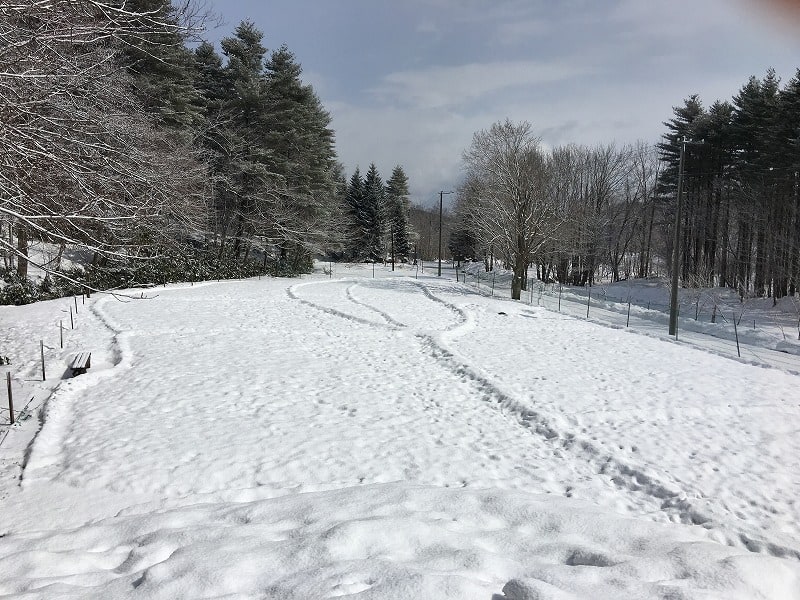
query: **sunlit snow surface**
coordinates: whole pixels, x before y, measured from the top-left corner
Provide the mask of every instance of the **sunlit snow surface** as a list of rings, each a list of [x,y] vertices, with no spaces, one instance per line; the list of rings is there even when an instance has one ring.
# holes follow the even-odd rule
[[[0,515],[0,597],[48,598],[483,599],[649,598],[800,599],[800,400],[797,375],[745,364],[688,347],[601,326],[526,304],[487,298],[453,282],[342,268],[331,278],[229,282],[149,290],[149,298],[124,302],[97,296],[81,307],[79,324],[56,359],[79,349],[93,351],[93,367],[85,376],[63,380],[46,407],[44,424],[30,451],[21,486],[6,487]],[[62,318],[66,300],[0,311],[4,344],[24,354],[25,341]],[[35,355],[19,367],[34,372]]]

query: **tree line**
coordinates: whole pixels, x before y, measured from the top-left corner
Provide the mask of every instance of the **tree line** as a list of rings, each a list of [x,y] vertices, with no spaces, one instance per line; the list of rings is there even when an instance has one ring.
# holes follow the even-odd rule
[[[456,221],[448,245],[457,260],[497,256],[513,271],[512,296],[518,299],[530,276],[576,285],[591,285],[600,274],[615,281],[630,277],[643,277],[670,272],[680,170],[682,211],[679,229],[681,285],[693,287],[718,286],[736,289],[740,294],[779,297],[796,294],[800,277],[800,203],[798,199],[798,172],[800,168],[800,71],[783,87],[771,69],[762,80],[752,76],[730,102],[716,101],[707,111],[696,95],[676,107],[660,143],[651,145],[642,142],[619,147],[612,144],[592,147],[568,145],[545,150],[529,123],[499,122],[477,133],[462,156],[466,174],[456,202]]]
[[[716,101],[706,110],[698,96],[692,95],[674,110],[674,117],[665,124],[668,130],[659,146],[665,166],[659,189],[662,200],[676,196],[680,159],[683,152],[682,187],[683,214],[680,239],[682,260],[678,267],[684,281],[735,288],[743,296],[751,294],[778,299],[786,295],[794,295],[800,282],[800,206],[798,196],[798,173],[800,169],[800,69],[783,87],[772,69],[763,78],[751,77],[730,101]],[[667,212],[674,215],[674,204]]]
[[[302,67],[286,45],[269,52],[255,23],[243,22],[220,43],[221,51],[202,39],[203,28],[213,16],[190,1],[176,6],[166,0],[43,0],[36,2],[4,2],[0,7],[0,236],[5,284],[0,291],[0,301],[21,301],[74,292],[84,287],[97,289],[165,281],[253,275],[262,272],[292,275],[310,270],[315,256],[345,256],[366,259],[384,250],[382,246],[368,247],[367,232],[379,230],[378,238],[396,242],[401,257],[408,256],[408,180],[399,166],[384,187],[375,168],[363,183],[368,201],[380,190],[374,224],[367,223],[369,208],[351,193],[336,152],[331,119],[312,87],[302,81]],[[49,275],[38,287],[27,278],[33,243],[56,249],[37,266]],[[82,267],[62,269],[63,256],[77,254]]]
[[[340,256],[348,260],[377,262],[385,260],[389,256],[393,261],[407,262],[412,255],[412,240],[416,237],[410,227],[409,218],[409,196],[408,179],[402,167],[398,165],[393,169],[392,174],[384,186],[376,166],[372,162],[365,176],[361,175],[359,168],[355,170],[346,187],[346,197],[351,227],[349,238],[350,242]]]

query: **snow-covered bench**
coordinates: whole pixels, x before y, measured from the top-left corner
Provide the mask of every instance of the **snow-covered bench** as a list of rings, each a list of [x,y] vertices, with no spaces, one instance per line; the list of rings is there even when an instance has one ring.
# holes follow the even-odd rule
[[[91,366],[91,352],[78,352],[71,360],[69,364],[73,377],[85,373]]]

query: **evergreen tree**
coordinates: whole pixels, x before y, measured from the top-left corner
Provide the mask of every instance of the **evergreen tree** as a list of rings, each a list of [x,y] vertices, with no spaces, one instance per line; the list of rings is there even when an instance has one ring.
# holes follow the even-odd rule
[[[680,141],[685,135],[690,142],[686,147],[683,175],[683,198],[685,210],[681,225],[682,272],[684,284],[733,286],[742,294],[770,295],[775,299],[795,291],[800,280],[800,228],[797,175],[800,122],[800,83],[797,76],[782,89],[774,70],[770,69],[763,78],[750,77],[730,102],[715,102],[706,113],[694,95],[675,111],[676,117],[665,124],[669,129],[660,148],[667,167],[660,181],[664,222],[672,223],[670,200],[674,197]]]
[[[212,126],[219,119],[219,113],[228,94],[229,82],[223,64],[222,58],[216,51],[213,45],[204,41],[194,51],[194,78],[195,86],[199,93],[199,97],[196,102],[206,122],[206,127]]]
[[[263,34],[250,21],[244,21],[236,28],[234,37],[224,38],[221,42],[222,50],[228,61],[225,71],[225,77],[228,83],[228,92],[222,104],[222,110],[226,123],[226,130],[220,139],[224,144],[221,148],[225,158],[219,189],[223,204],[228,208],[227,217],[232,221],[223,223],[220,252],[224,251],[225,239],[230,225],[233,229],[234,241],[232,252],[235,258],[248,255],[250,239],[257,227],[269,213],[270,199],[266,192],[269,172],[266,166],[269,153],[262,141],[257,125],[265,109],[265,85],[262,73],[266,50],[262,43]]]
[[[702,199],[695,208],[693,272],[703,274],[696,279],[698,284],[726,286],[732,279],[729,256],[731,207],[730,178],[734,151],[731,130],[734,108],[729,102],[716,101],[707,112],[693,123],[693,138],[703,141],[702,151],[699,155],[702,160],[692,178],[697,197]]]
[[[394,252],[394,259],[400,261],[407,261],[411,253],[411,246],[409,238],[409,222],[408,218],[409,202],[409,196],[408,179],[401,166],[397,165],[394,169],[391,176],[387,182],[386,191],[386,203],[388,210],[389,229]]]
[[[659,190],[663,195],[675,197],[677,185],[680,150],[681,144],[684,139],[691,140],[693,136],[693,125],[696,120],[706,114],[699,96],[695,94],[684,100],[683,106],[673,108],[674,117],[668,121],[663,123],[669,131],[662,136],[663,141],[656,145],[662,156],[662,160],[666,163],[660,181]]]
[[[779,93],[779,113],[778,117],[779,126],[776,132],[776,143],[784,149],[783,155],[786,159],[783,165],[796,171],[800,169],[800,67],[796,72],[794,77],[790,80]]]
[[[188,138],[192,137],[193,129],[200,124],[202,118],[198,106],[199,94],[193,79],[193,53],[185,47],[186,37],[185,30],[179,26],[179,13],[170,0],[129,0],[125,6],[126,10],[139,14],[142,31],[136,34],[121,36],[124,43],[120,59],[133,75],[134,91],[149,112],[156,115],[159,122]],[[153,31],[149,24],[153,18],[172,24],[173,28]]]
[[[383,182],[374,163],[371,163],[365,178],[363,212],[365,229],[364,227],[363,247],[368,260],[377,262],[383,261],[385,256],[384,233],[386,225],[385,207],[386,193]]]
[[[325,111],[312,87],[303,83],[300,78],[302,69],[288,49],[283,46],[271,54],[266,64],[266,85],[265,108],[259,125],[263,133],[264,143],[271,153],[269,164],[277,207],[275,225],[272,231],[282,259],[290,258],[293,271],[310,265],[312,254],[321,251],[330,238],[330,218],[336,207],[336,159],[330,115]]]
[[[450,234],[448,242],[448,248],[454,260],[460,262],[468,260],[474,260],[478,254],[479,242],[478,238],[466,223],[462,221]]]
[[[368,217],[364,203],[364,181],[357,166],[347,185],[346,202],[350,226],[349,237],[349,255],[354,260],[367,260],[369,253],[364,241],[369,227]]]
[[[752,284],[756,295],[764,295],[772,276],[772,257],[774,246],[771,238],[779,224],[775,213],[774,190],[776,173],[774,169],[775,151],[773,138],[775,129],[774,118],[777,113],[779,80],[771,69],[762,81],[753,76],[733,99],[735,110],[732,121],[732,134],[736,157],[736,171],[738,179],[739,231],[737,251],[737,271],[739,285],[746,290],[750,287],[752,265]]]
[[[779,167],[784,177],[784,210],[785,246],[783,259],[786,275],[783,288],[779,292],[794,296],[800,286],[800,68],[780,92],[778,121],[779,125],[776,134],[776,140],[779,147],[784,149]]]

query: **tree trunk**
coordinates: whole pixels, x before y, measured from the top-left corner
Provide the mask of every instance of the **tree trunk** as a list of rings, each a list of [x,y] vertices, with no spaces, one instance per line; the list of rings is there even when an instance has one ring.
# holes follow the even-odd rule
[[[55,262],[54,271],[59,272],[61,269],[61,265],[63,254],[65,250],[66,243],[63,240],[59,245],[58,252],[54,262]]]
[[[17,241],[17,249],[18,253],[17,260],[17,273],[19,277],[26,278],[28,273],[28,240],[27,229],[24,224],[19,223],[16,225]]]
[[[722,230],[719,273],[720,278],[719,283],[720,287],[728,287],[731,283],[728,270],[729,234],[730,222],[729,224],[730,203],[729,194],[725,192],[724,199],[724,207],[721,225]]]
[[[517,300],[521,299],[521,294],[523,287],[527,265],[526,259],[522,255],[517,255],[514,262],[512,285],[512,299]]]

